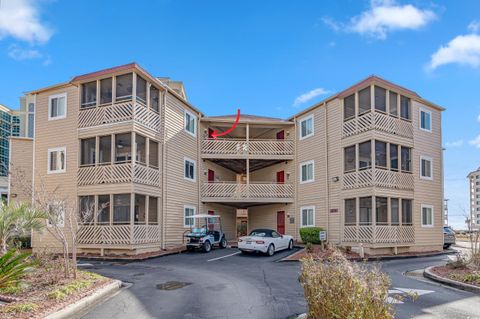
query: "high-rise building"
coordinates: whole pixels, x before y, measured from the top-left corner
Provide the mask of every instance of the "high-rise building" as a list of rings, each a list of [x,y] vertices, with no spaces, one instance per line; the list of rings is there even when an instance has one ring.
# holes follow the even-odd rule
[[[469,180],[470,196],[470,220],[472,228],[480,228],[480,166],[477,170],[472,172],[467,176]]]

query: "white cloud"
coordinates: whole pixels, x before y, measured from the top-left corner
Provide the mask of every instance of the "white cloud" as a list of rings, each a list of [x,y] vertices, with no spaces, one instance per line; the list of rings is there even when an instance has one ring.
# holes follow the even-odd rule
[[[441,47],[434,53],[432,55],[429,63],[426,69],[433,70],[440,66],[448,64],[456,64],[470,66],[475,68],[480,67],[480,35],[474,34],[469,34],[465,35],[459,35],[452,40],[446,45]]]
[[[473,33],[475,33],[480,30],[480,21],[476,20],[472,21],[468,26],[468,30],[472,32]]]
[[[480,135],[477,136],[477,137],[470,141],[469,140],[469,144],[474,146],[478,148],[480,148]]]
[[[464,140],[462,139],[459,140],[451,142],[446,142],[445,145],[447,147],[459,147],[463,146],[464,142]]]
[[[38,59],[43,57],[43,56],[38,50],[32,49],[23,49],[14,44],[9,47],[8,51],[8,55],[13,59],[19,61],[31,59]]]
[[[435,14],[432,10],[418,8],[410,4],[401,5],[392,0],[385,0],[379,1],[372,0],[370,4],[370,8],[359,15],[351,18],[348,23],[337,22],[330,18],[322,18],[323,22],[334,30],[337,31],[343,30],[349,32],[353,32],[379,39],[386,39],[389,32],[400,30],[414,30],[425,26],[436,18]]]
[[[293,106],[298,106],[311,100],[315,98],[316,97],[330,93],[330,91],[326,90],[323,88],[316,88],[297,97],[294,101]]]
[[[44,43],[48,41],[52,35],[53,31],[40,20],[40,16],[38,8],[33,0],[2,0],[0,3],[0,40],[9,36],[24,41],[32,43]]]

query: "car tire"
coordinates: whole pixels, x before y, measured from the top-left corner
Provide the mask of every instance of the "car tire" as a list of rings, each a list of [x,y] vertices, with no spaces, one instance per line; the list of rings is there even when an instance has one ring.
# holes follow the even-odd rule
[[[211,248],[211,244],[210,241],[205,241],[203,245],[203,252],[207,253],[210,252],[212,247]]]
[[[192,252],[196,249],[192,246],[187,246],[187,250],[188,252]]]
[[[242,254],[246,255],[250,253],[249,252],[244,250],[240,250]]]
[[[222,249],[227,247],[227,242],[225,238],[226,237],[222,237],[221,241],[220,239],[219,247],[222,248]]]
[[[443,249],[447,249],[450,248],[451,244],[444,244],[443,247]]]
[[[270,244],[267,250],[267,255],[269,256],[273,256],[275,253],[275,248],[273,244]]]
[[[289,241],[288,250],[292,250],[293,248],[293,240],[291,240]]]

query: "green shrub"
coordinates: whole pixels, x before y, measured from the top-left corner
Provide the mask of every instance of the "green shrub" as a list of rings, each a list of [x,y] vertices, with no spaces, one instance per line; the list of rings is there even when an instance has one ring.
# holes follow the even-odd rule
[[[300,228],[300,236],[303,243],[308,244],[306,243],[318,244],[320,243],[319,236],[320,231],[324,231],[324,229],[319,227],[302,227],[304,228]]]
[[[22,313],[35,311],[38,309],[38,305],[34,303],[30,303],[27,302],[23,303],[16,303],[9,305],[7,305],[2,308],[1,307],[1,312],[6,313],[12,314],[17,313]]]
[[[11,249],[6,253],[2,256],[0,256],[0,288],[8,287],[14,285],[18,284],[18,283],[24,275],[28,268],[32,267],[35,263],[29,260],[30,253],[26,253],[16,254],[15,250]]]
[[[390,283],[389,277],[374,267],[366,267],[349,261],[336,249],[326,262],[319,262],[310,257],[301,260],[302,265],[300,281],[304,289],[304,293],[308,307],[308,318],[314,319],[335,318],[344,318],[367,319],[375,318],[390,319],[394,317],[392,305],[388,301],[388,291]]]

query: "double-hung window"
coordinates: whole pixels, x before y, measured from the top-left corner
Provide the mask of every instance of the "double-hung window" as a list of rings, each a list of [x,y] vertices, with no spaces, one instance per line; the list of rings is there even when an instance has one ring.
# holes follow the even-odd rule
[[[67,107],[67,93],[62,93],[64,94],[60,94],[49,96],[48,118],[48,120],[53,120],[62,119],[66,117]]]
[[[313,206],[307,206],[305,207],[301,207],[301,227],[311,227],[315,226],[315,207]]]
[[[299,129],[300,129],[299,135],[301,140],[314,135],[314,119],[313,115],[310,115],[300,120],[300,125]]]
[[[184,158],[184,179],[192,181],[194,181],[196,180],[195,175],[195,170],[196,162],[193,160],[188,158]]]
[[[62,173],[66,171],[66,148],[64,147],[59,147],[61,148],[56,148],[48,149],[48,173]]]
[[[431,180],[433,179],[432,168],[432,158],[424,156],[421,156],[420,159],[420,178],[423,179]]]
[[[184,115],[184,128],[187,133],[195,137],[196,135],[196,121],[197,117],[192,113],[190,112],[185,110]]]
[[[433,215],[434,209],[433,211],[433,206],[429,205],[421,205],[422,219],[422,227],[433,227],[434,224],[433,219]]]
[[[419,114],[420,129],[424,131],[430,132],[432,131],[431,124],[431,112],[424,109],[420,109]]]
[[[311,182],[315,181],[314,180],[314,161],[307,161],[309,162],[304,162],[300,164],[300,182],[301,184]]]
[[[195,215],[196,211],[196,207],[194,206],[189,206],[185,205],[184,208],[184,227],[193,227],[194,225],[194,220],[193,216]]]

